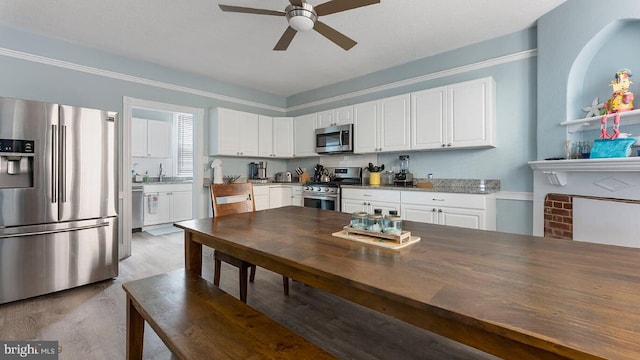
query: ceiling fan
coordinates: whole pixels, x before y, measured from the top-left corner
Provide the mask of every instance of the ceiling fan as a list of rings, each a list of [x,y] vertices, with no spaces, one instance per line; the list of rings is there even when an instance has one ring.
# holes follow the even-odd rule
[[[378,3],[381,0],[332,0],[316,6],[315,7],[303,0],[289,0],[290,4],[282,11],[263,9],[259,9],[219,4],[221,11],[230,12],[247,13],[264,15],[285,16],[289,25],[280,39],[275,46],[273,50],[286,50],[298,31],[307,31],[313,29],[345,50],[349,50],[358,43],[317,19],[318,17]]]

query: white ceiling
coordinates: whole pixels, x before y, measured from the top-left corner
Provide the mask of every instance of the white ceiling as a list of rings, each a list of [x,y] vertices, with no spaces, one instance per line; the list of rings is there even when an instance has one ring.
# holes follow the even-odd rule
[[[285,96],[299,93],[409,62],[442,52],[525,29],[534,25],[537,19],[567,0],[457,0],[437,1],[415,0],[382,0],[381,3],[321,17],[322,21],[358,42],[351,50],[345,51],[314,31],[297,34],[287,51],[277,52],[272,49],[288,25],[284,17],[223,12],[218,7],[218,3],[283,11],[288,4],[287,0],[61,0],[52,1],[34,0],[0,0],[0,24],[124,56],[147,61],[221,81]],[[329,0],[307,0],[313,6]]]

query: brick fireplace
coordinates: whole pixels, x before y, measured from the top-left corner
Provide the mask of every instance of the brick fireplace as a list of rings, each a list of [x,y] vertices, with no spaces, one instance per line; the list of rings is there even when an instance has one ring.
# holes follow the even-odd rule
[[[573,195],[551,193],[546,195],[544,205],[544,236],[563,239],[573,239]]]
[[[640,157],[631,158],[537,161],[528,163],[534,171],[533,235],[595,242],[636,247],[640,247]]]

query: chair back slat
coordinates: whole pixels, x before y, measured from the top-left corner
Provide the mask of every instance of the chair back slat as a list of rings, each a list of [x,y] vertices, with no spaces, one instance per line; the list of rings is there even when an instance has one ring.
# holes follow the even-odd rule
[[[255,211],[255,206],[253,190],[253,185],[250,183],[235,183],[231,184],[211,184],[210,189],[212,201],[212,205],[214,217],[217,217]],[[230,198],[230,197],[234,198],[225,200],[236,200],[232,202],[223,200],[223,198]]]

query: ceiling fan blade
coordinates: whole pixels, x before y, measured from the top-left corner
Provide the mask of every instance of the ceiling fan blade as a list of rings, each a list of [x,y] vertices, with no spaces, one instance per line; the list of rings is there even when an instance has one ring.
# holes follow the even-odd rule
[[[303,5],[303,1],[301,0],[290,0],[290,2],[292,5],[302,7]]]
[[[285,12],[281,11],[262,9],[258,9],[252,8],[242,7],[226,5],[219,4],[220,9],[225,12],[231,12],[246,13],[266,15],[285,16],[286,14]]]
[[[335,13],[353,9],[374,4],[380,3],[380,0],[333,0],[313,7],[318,16],[321,16]]]
[[[314,30],[315,30],[345,50],[349,50],[358,43],[329,26],[321,22],[316,20],[314,26]]]
[[[279,51],[286,50],[290,44],[297,32],[296,30],[289,26],[285,31],[278,42],[275,46],[273,50],[277,50]]]

